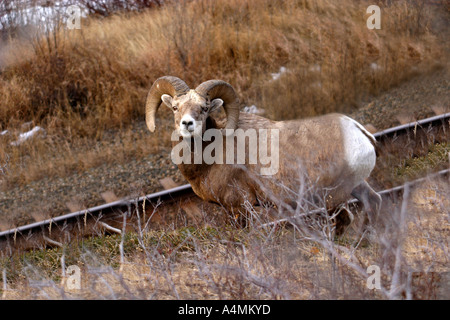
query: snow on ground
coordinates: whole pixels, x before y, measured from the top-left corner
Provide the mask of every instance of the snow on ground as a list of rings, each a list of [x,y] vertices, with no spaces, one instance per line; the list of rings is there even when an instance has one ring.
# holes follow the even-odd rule
[[[256,105],[252,105],[250,106],[246,106],[243,108],[243,112],[254,114],[263,114],[264,112],[264,110],[256,107]]]
[[[278,80],[283,73],[287,72],[287,68],[283,66],[282,66],[277,73],[271,73],[272,79],[273,81]]]
[[[34,128],[26,132],[20,134],[18,140],[11,142],[11,145],[16,146],[18,146],[24,142],[30,139],[39,135],[40,134],[44,136],[45,136],[46,132],[42,127],[36,126]]]
[[[28,5],[25,3],[20,3],[9,12],[2,16],[0,14],[0,30],[2,25],[8,26],[10,21],[16,26],[22,27],[27,26],[35,26],[39,31],[44,32],[51,30],[53,30],[58,23],[66,23],[68,17],[70,12],[68,10],[71,5],[71,1],[65,0],[54,2],[51,6],[44,5]],[[80,10],[80,17],[84,18],[87,17],[87,10],[81,6],[77,6]]]
[[[377,63],[373,62],[370,64],[370,68],[375,71],[380,70],[381,68]]]

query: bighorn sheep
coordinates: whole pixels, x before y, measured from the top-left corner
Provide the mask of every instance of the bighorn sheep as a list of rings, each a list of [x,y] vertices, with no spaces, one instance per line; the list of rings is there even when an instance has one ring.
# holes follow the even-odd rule
[[[279,132],[279,146],[278,171],[270,176],[260,176],[260,170],[263,166],[260,162],[252,164],[190,163],[178,163],[179,169],[199,197],[207,201],[217,202],[229,209],[240,208],[245,202],[257,205],[266,200],[276,204],[286,203],[295,207],[298,193],[302,184],[314,186],[315,197],[326,197],[328,209],[349,200],[351,194],[361,201],[369,215],[377,213],[381,203],[381,198],[369,185],[365,180],[374,168],[376,159],[375,148],[375,138],[358,123],[345,115],[332,114],[306,119],[287,121],[274,121],[252,114],[240,112],[237,94],[231,85],[221,80],[210,80],[202,83],[194,90],[190,89],[185,82],[176,77],[166,76],[156,80],[149,92],[146,103],[146,124],[151,132],[155,132],[155,115],[162,102],[173,111],[175,120],[175,132],[189,141],[203,134],[209,129],[220,129],[225,139],[234,130],[258,129],[260,135],[263,129]],[[210,115],[223,105],[226,115],[226,124],[222,125]],[[213,142],[202,140],[203,148]],[[269,149],[272,141],[263,147]],[[173,142],[174,147],[179,143],[178,139]],[[231,151],[223,146],[224,153]]]

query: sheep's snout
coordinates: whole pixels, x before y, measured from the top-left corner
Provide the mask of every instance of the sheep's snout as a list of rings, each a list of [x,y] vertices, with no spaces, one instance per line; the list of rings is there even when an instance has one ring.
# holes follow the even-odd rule
[[[180,134],[184,137],[190,137],[194,135],[199,134],[201,135],[201,121],[196,121],[192,116],[188,115],[184,115],[180,121],[179,128]]]
[[[194,130],[194,121],[190,120],[184,120],[182,121],[181,122],[180,127],[183,129],[188,131],[191,132]]]

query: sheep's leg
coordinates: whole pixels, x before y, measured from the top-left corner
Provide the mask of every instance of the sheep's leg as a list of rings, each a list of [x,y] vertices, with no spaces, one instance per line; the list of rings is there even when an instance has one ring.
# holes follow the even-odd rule
[[[337,215],[336,220],[336,236],[340,236],[344,235],[347,229],[352,223],[354,219],[354,215],[346,208],[344,207],[339,209],[335,208],[330,212],[335,212],[336,210],[340,210],[341,212]]]
[[[371,224],[375,223],[376,218],[380,210],[382,200],[380,195],[374,191],[366,181],[364,181],[352,190],[351,195],[358,199],[358,200],[362,202],[364,209],[367,213],[369,220]]]

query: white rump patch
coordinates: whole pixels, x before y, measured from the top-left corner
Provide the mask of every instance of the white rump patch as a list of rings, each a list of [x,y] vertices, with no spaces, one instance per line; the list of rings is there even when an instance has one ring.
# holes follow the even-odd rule
[[[358,184],[368,177],[375,166],[376,158],[375,149],[370,140],[366,135],[374,137],[356,121],[346,116],[342,116],[340,120],[342,128],[345,157],[345,159],[350,169],[354,172],[355,184]]]

